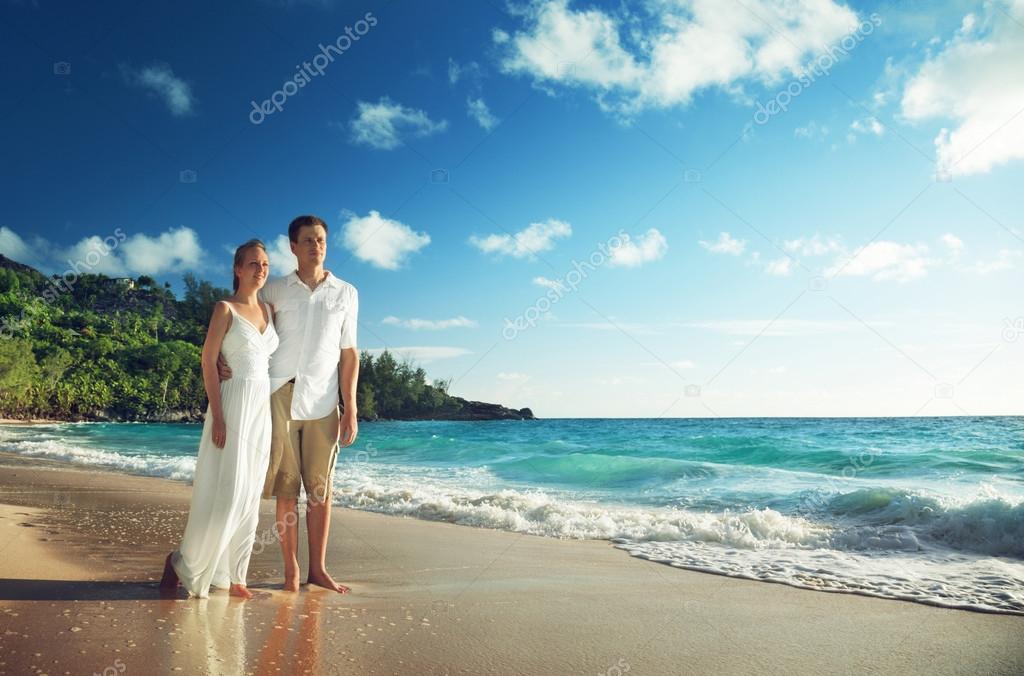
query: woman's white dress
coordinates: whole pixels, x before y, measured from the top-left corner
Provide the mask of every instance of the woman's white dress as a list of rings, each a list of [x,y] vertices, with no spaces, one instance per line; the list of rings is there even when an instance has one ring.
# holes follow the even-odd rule
[[[258,524],[260,498],[269,462],[272,429],[270,407],[269,358],[280,343],[271,316],[263,334],[229,304],[233,320],[223,339],[221,353],[232,372],[232,377],[221,382],[221,402],[227,430],[225,448],[217,448],[212,441],[212,416],[208,407],[203,428],[193,482],[193,491],[188,521],[180,546],[171,556],[171,562],[181,582],[190,595],[207,598],[210,586],[226,588],[231,584],[244,584]]]

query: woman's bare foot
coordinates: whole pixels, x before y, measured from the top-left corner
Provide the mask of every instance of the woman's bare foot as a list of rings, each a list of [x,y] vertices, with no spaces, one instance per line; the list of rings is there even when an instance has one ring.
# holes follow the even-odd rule
[[[307,584],[311,584],[323,587],[343,594],[349,592],[350,588],[337,582],[328,574],[326,570],[315,572],[311,571],[307,580]]]
[[[171,563],[172,553],[167,555],[162,579],[160,583],[160,589],[166,591],[174,591],[180,585],[180,581]]]
[[[283,586],[283,590],[289,592],[296,592],[299,590],[300,582],[300,575],[298,569],[292,572],[286,571],[285,574],[285,578]]]
[[[247,586],[243,584],[231,584],[229,588],[229,595],[239,597],[245,599],[251,599],[253,596],[252,592],[248,590]]]

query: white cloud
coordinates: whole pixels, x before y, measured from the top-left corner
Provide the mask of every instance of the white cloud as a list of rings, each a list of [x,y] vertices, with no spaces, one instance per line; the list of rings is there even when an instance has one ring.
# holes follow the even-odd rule
[[[105,242],[103,237],[89,236],[67,248],[49,247],[56,260],[56,265],[64,269],[75,269],[88,273],[112,276],[122,276],[142,274],[152,275],[157,273],[150,265],[144,265],[142,269],[133,269],[125,264],[123,255],[119,255],[117,248],[110,246],[114,241]],[[148,237],[143,243],[143,248],[148,240]],[[127,241],[119,246],[125,247]],[[143,262],[151,263],[152,259]]]
[[[966,271],[984,276],[999,271],[1015,268],[1017,262],[1024,258],[1024,251],[1017,249],[1004,249],[998,250],[996,259],[988,261],[977,261],[962,267]]]
[[[289,237],[285,235],[278,235],[275,239],[268,243],[267,248],[267,253],[270,265],[272,275],[281,276],[287,275],[296,270],[298,266],[297,259],[291,250]]]
[[[866,118],[854,120],[850,125],[851,130],[860,134],[872,134],[878,136],[884,135],[885,128],[876,117],[866,117]]]
[[[490,111],[485,101],[481,98],[474,99],[469,97],[467,100],[467,114],[478,123],[484,130],[489,131],[498,125],[499,121]]]
[[[735,95],[747,80],[774,84],[787,74],[795,74],[822,50],[856,29],[858,22],[855,12],[830,0],[750,0],[734,11],[724,11],[719,3],[709,0],[648,3],[649,16],[628,17],[632,29],[623,31],[627,22],[597,9],[573,10],[567,0],[549,0],[532,4],[524,12],[526,27],[512,36],[502,31],[493,31],[493,41],[505,51],[501,66],[504,72],[527,75],[540,85],[555,83],[593,90],[602,107],[629,114],[643,109],[687,105],[696,92],[714,87]],[[628,46],[620,37],[625,32],[629,38]]]
[[[937,265],[939,261],[928,258],[928,246],[923,244],[905,244],[889,241],[875,241],[856,251],[851,258],[842,257],[832,266],[825,271],[826,276],[866,276],[878,281],[894,280],[904,282],[920,278],[926,275],[929,268]]]
[[[469,238],[469,242],[485,253],[496,253],[502,255],[509,255],[517,258],[532,257],[536,254],[553,248],[556,239],[567,237],[573,232],[569,223],[552,218],[545,221],[532,223],[526,228],[512,235],[506,234],[493,234],[482,237],[474,235]]]
[[[398,269],[408,256],[425,247],[431,240],[428,234],[422,232],[418,233],[399,221],[381,217],[378,211],[371,210],[368,215],[363,217],[353,214],[343,226],[342,244],[359,259],[383,269],[393,270]]]
[[[964,248],[964,242],[958,237],[950,233],[946,233],[941,236],[941,241],[948,249],[953,256],[956,256],[960,254]]]
[[[765,261],[759,251],[752,251],[744,262],[774,276],[789,276],[800,263],[800,259],[830,255],[831,261],[818,270],[820,275],[829,276],[867,277],[878,282],[906,282],[922,278],[935,269],[983,275],[1014,268],[1024,251],[1017,249],[1000,249],[994,259],[963,260],[968,247],[961,238],[951,233],[946,233],[938,237],[934,248],[924,243],[913,244],[890,241],[877,241],[850,252],[839,237],[815,235],[783,241],[781,248],[787,255]],[[711,250],[737,254],[742,253],[741,244],[723,232],[717,243],[701,242],[701,245]]]
[[[774,276],[787,276],[792,272],[793,259],[788,257],[783,257],[769,261],[765,265],[765,272]]]
[[[963,256],[967,249],[963,239],[951,233],[946,233],[938,237],[938,251],[933,254],[931,247],[923,243],[912,244],[889,241],[873,242],[853,252],[848,251],[839,238],[831,237],[824,238],[817,234],[785,241],[782,246],[783,250],[798,256],[809,257],[833,254],[835,259],[820,273],[827,276],[855,276],[868,277],[878,282],[890,281],[905,282],[924,277],[930,270],[941,269],[984,275],[1014,267],[1016,261],[1024,252],[1017,249],[1001,249],[994,260],[963,261]],[[763,268],[767,274],[788,276],[797,260],[788,258],[780,258],[764,263]],[[750,259],[754,265],[761,265],[759,252],[751,252]]]
[[[802,138],[810,140],[822,140],[828,135],[829,131],[828,126],[820,125],[812,120],[807,125],[800,127],[794,128],[794,137],[798,138]]]
[[[941,128],[935,139],[938,169],[957,175],[985,173],[995,167],[1024,157],[1024,79],[1020,73],[1024,60],[1024,2],[1017,0],[1008,4],[997,0],[987,7],[982,29],[973,15],[964,21],[961,28],[934,56],[930,56],[905,85],[900,108],[905,118],[916,121],[934,118],[953,120],[955,128]]]
[[[414,318],[402,319],[395,316],[387,316],[381,322],[386,325],[397,326],[414,330],[439,330],[451,328],[469,328],[478,326],[477,322],[460,315],[454,318],[438,320],[431,320]]]
[[[434,121],[422,110],[406,107],[392,101],[387,97],[383,97],[376,103],[361,101],[357,102],[357,116],[350,122],[351,138],[352,142],[367,145],[376,149],[389,150],[403,145],[403,136],[424,137],[443,131],[447,128],[447,120]]]
[[[163,100],[172,114],[176,116],[183,116],[191,114],[194,109],[195,100],[190,87],[184,80],[174,74],[170,66],[164,63],[158,63],[136,70],[122,64],[121,69],[122,76],[129,84],[147,91]]]
[[[196,234],[191,228],[180,227],[152,237],[140,233],[131,236],[119,247],[123,253],[125,267],[134,273],[153,275],[195,269],[200,265],[203,256],[203,252]]]
[[[570,11],[565,0],[534,4],[529,12],[532,25],[527,32],[518,33],[511,39],[512,51],[505,59],[502,65],[507,72],[525,72],[540,80],[546,79],[574,84],[587,84],[605,88],[617,85],[634,87],[642,75],[642,70],[629,53],[624,50],[619,41],[619,28],[615,20],[598,10]]]
[[[811,237],[802,237],[791,240],[786,240],[783,244],[783,249],[788,252],[797,254],[803,256],[818,256],[833,252],[840,251],[843,249],[841,241],[835,238],[822,239],[817,233]]]
[[[637,267],[651,261],[658,260],[664,256],[668,247],[666,238],[655,228],[650,228],[647,232],[634,238],[627,235],[623,236],[621,245],[611,250],[609,265],[624,267]]]
[[[445,346],[403,346],[399,347],[375,348],[365,350],[375,356],[379,356],[385,349],[400,361],[409,360],[418,363],[426,363],[438,360],[452,358],[472,354],[470,350],[461,347]]]
[[[543,276],[537,276],[532,279],[533,284],[557,291],[567,288],[562,282],[550,279]]]
[[[2,226],[0,230],[0,253],[17,262],[37,268],[45,267],[50,256],[50,243],[38,236],[34,237],[31,242],[27,242],[12,229]]]
[[[95,235],[86,237],[67,247],[56,245],[38,236],[27,242],[15,232],[5,227],[0,227],[0,253],[49,273],[61,273],[70,268],[79,272],[119,276],[158,275],[198,269],[204,262],[205,255],[195,231],[186,227],[174,228],[154,236],[138,233],[129,236],[120,228],[105,236]]]
[[[716,253],[723,253],[733,255],[739,255],[744,252],[746,245],[746,241],[734,238],[727,232],[721,232],[717,240],[713,242],[698,240],[701,246],[709,251]]]
[[[479,64],[473,61],[463,64],[458,63],[453,59],[449,57],[448,64],[448,77],[450,84],[456,84],[461,80],[469,80],[475,83],[478,82],[481,76],[481,70]]]
[[[516,382],[528,380],[529,376],[526,374],[518,372],[500,372],[496,375],[498,379],[504,381],[512,381]]]

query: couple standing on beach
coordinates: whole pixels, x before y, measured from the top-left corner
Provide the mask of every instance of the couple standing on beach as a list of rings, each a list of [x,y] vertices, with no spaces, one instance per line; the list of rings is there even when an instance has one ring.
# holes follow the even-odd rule
[[[268,281],[269,261],[263,242],[251,239],[236,250],[234,260],[234,295],[215,304],[202,354],[203,379],[209,402],[198,452],[189,517],[179,548],[166,557],[161,589],[172,591],[182,584],[191,596],[208,597],[210,587],[228,588],[231,595],[250,598],[246,575],[258,524],[260,498],[277,497],[275,529],[284,557],[284,591],[298,591],[300,581],[297,525],[300,482],[306,493],[309,564],[307,583],[344,593],[350,590],[330,577],[325,562],[330,516],[332,478],[339,445],[349,446],[357,436],[356,389],[359,362],[356,346],[357,289],[323,268],[327,241],[327,223],[314,216],[299,216],[288,227],[288,237],[299,266],[292,274]]]

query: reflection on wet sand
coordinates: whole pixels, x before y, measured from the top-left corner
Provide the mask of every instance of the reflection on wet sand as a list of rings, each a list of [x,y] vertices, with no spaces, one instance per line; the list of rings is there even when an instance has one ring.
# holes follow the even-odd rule
[[[244,674],[250,671],[247,667],[246,650],[247,645],[246,622],[248,611],[244,602],[230,597],[225,593],[213,593],[209,598],[168,601],[162,601],[159,605],[158,624],[162,619],[171,640],[167,643],[170,651],[164,664],[180,667],[186,672],[205,674]]]
[[[156,621],[168,639],[162,647],[166,657],[160,662],[175,670],[179,667],[186,672],[205,674],[253,674],[257,676],[280,676],[323,673],[321,654],[321,638],[323,618],[323,594],[304,592],[288,596],[256,590],[253,600],[243,601],[216,590],[209,598],[166,600],[159,602]]]
[[[321,594],[317,593],[300,592],[293,602],[283,602],[279,599],[272,626],[263,640],[254,666],[256,676],[275,674],[322,674],[320,654],[320,636],[323,617]],[[299,619],[298,628],[292,626],[295,619]]]

